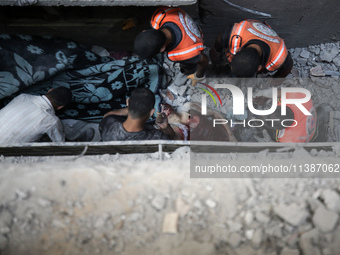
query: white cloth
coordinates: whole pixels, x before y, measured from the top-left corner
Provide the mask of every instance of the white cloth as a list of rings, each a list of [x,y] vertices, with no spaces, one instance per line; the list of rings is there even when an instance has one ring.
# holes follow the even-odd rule
[[[37,96],[26,94],[21,94],[12,100],[10,103],[0,110],[0,145],[4,145],[29,142],[33,142],[39,140],[43,134],[47,134],[53,142],[61,142],[65,141],[65,137],[62,123],[55,113],[53,106],[46,96]]]

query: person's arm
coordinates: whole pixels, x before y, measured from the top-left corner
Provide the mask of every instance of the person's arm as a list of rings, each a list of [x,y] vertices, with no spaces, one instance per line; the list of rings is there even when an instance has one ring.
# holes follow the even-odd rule
[[[205,76],[205,74],[209,61],[208,57],[203,53],[201,53],[201,58],[199,62],[198,61],[197,66],[196,77],[199,78],[204,78]]]
[[[202,52],[198,57],[200,57],[199,61],[194,65],[197,65],[197,68],[196,72],[188,76],[186,77],[191,80],[193,86],[197,84],[196,83],[204,80],[205,78],[205,72],[207,68],[209,62],[209,58]]]
[[[229,40],[230,34],[232,27],[230,24],[225,30],[224,32],[219,33],[219,34],[216,39],[214,45],[210,50],[209,54],[213,65],[219,65],[222,60],[222,55],[225,54],[223,49],[228,50],[229,46]]]
[[[121,109],[113,110],[106,113],[103,117],[104,118],[110,115],[111,115],[127,116],[128,114],[128,108],[123,108]]]
[[[59,118],[55,124],[51,126],[49,130],[46,131],[47,136],[48,135],[52,142],[65,142],[65,135],[63,125]]]
[[[177,140],[178,138],[176,134],[170,125],[169,125],[167,117],[165,113],[164,112],[160,113],[158,111],[156,120],[155,122],[162,132],[168,136],[170,138],[168,139],[175,140],[175,139]]]
[[[293,66],[293,60],[289,51],[288,54],[284,62],[274,75],[273,77],[276,78],[283,78],[287,76],[291,71]]]

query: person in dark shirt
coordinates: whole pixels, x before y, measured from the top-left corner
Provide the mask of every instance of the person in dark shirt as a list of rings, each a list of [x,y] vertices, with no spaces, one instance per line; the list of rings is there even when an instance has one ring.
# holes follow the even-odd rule
[[[269,25],[256,20],[245,20],[228,27],[223,33],[220,33],[210,51],[210,57],[215,67],[220,69],[223,64],[223,59],[230,64],[225,67],[230,69],[231,74],[237,77],[254,77],[257,73],[276,72],[272,77],[282,78],[286,77],[290,72],[293,66],[293,60],[283,41]]]
[[[148,119],[154,114],[155,95],[148,88],[137,88],[131,93],[131,97],[127,101],[127,108],[109,112],[105,114],[103,119],[99,125],[99,130],[103,141],[115,141],[138,140],[167,140],[175,138],[175,134],[168,122],[166,115],[163,113],[159,113],[156,119],[156,123],[160,130],[154,128],[153,126],[147,123]]]

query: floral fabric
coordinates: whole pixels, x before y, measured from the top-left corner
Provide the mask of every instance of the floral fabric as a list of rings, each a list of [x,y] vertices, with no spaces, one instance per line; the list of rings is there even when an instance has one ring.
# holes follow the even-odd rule
[[[88,50],[83,46],[66,39],[49,36],[12,35],[4,34],[0,36],[0,54],[2,61],[0,65],[0,98],[2,107],[15,96],[23,92],[33,94],[44,94],[51,88],[62,86],[70,88],[73,94],[73,103],[58,113],[60,118],[70,118],[96,122],[100,121],[105,113],[111,110],[125,107],[126,99],[130,94],[132,90],[138,87],[147,87],[156,94],[156,109],[159,109],[160,98],[158,94],[158,89],[165,82],[161,59],[147,60],[141,60],[137,57],[130,57],[119,60],[109,57],[102,57]]]

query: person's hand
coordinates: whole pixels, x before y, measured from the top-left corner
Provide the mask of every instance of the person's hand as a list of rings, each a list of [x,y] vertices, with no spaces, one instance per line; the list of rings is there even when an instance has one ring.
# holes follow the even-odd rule
[[[201,77],[197,77],[196,74],[197,73],[192,74],[186,77],[191,80],[191,85],[193,86],[197,84],[197,82],[200,82],[204,80],[205,78],[205,76]]]
[[[168,126],[168,119],[165,113],[163,112],[159,113],[158,111],[157,114],[157,115],[155,123],[159,126],[160,129],[166,129]]]

